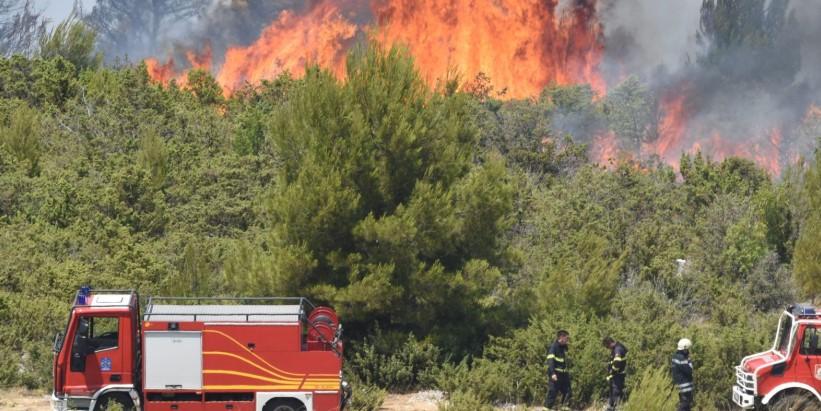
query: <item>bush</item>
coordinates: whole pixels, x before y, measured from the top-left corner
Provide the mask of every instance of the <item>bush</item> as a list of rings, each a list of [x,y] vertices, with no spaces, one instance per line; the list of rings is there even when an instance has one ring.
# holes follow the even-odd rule
[[[674,395],[674,390],[668,369],[661,367],[651,367],[645,369],[641,374],[640,381],[637,387],[631,393],[629,399],[624,406],[624,411],[670,410],[674,408],[676,403]]]
[[[354,382],[352,387],[353,391],[350,401],[350,409],[354,411],[374,411],[379,410],[387,394],[385,390],[375,386],[361,383],[356,383]]]
[[[394,391],[404,392],[421,388],[427,388],[432,386],[441,360],[441,350],[426,340],[419,341],[414,338],[413,334],[409,334],[404,342],[398,346],[394,343],[386,342],[391,339],[378,331],[374,337],[364,342],[361,348],[355,351],[348,364],[352,372],[360,379],[368,385],[374,385]]]
[[[441,411],[493,411],[493,407],[489,404],[485,403],[477,394],[471,391],[457,391],[450,394],[448,399],[439,403],[438,409]]]

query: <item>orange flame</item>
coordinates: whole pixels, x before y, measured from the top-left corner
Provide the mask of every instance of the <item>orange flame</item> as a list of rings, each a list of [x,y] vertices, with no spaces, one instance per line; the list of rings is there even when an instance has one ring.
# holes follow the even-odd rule
[[[558,0],[514,0],[503,2],[496,0],[370,0],[368,13],[366,0],[319,0],[303,13],[285,11],[263,31],[259,39],[249,46],[229,48],[216,78],[227,94],[247,83],[254,84],[287,71],[299,76],[307,63],[316,63],[331,70],[340,78],[345,75],[345,55],[359,32],[368,32],[370,39],[386,46],[402,44],[408,47],[424,77],[432,84],[455,68],[467,79],[482,73],[488,76],[495,89],[505,96],[519,98],[536,96],[547,84],[589,83],[598,94],[604,95],[606,85],[597,68],[603,54],[602,29],[595,16],[595,0],[577,1],[573,7],[564,11],[558,10]],[[185,72],[177,73],[171,58],[163,65],[153,58],[146,61],[152,78],[163,83],[184,78]],[[206,58],[186,52],[190,66],[211,67],[210,48]],[[375,20],[370,27],[361,27],[350,20],[361,14],[372,14]]]
[[[160,63],[157,59],[151,58],[145,60],[147,71],[151,79],[164,85],[168,85],[172,79],[179,85],[184,87],[187,83],[187,76],[189,69],[178,73],[175,69],[175,62],[173,58],[169,57],[165,63]],[[210,70],[212,65],[212,51],[210,42],[206,42],[201,52],[197,52],[193,50],[187,50],[185,53],[189,66],[194,69]]]
[[[307,64],[314,63],[330,69],[340,77],[344,75],[344,65],[347,48],[357,32],[357,26],[347,20],[340,11],[336,1],[330,0],[316,4],[306,15],[298,15],[291,11],[284,11],[275,22],[265,29],[259,39],[253,44],[247,47],[230,48],[225,54],[225,63],[216,79],[228,93],[247,83],[254,84],[264,79],[271,79],[286,71],[299,76]]]
[[[694,120],[689,106],[690,92],[689,85],[685,84],[681,87],[673,90],[662,96],[660,107],[663,116],[659,124],[657,140],[643,145],[642,152],[646,155],[658,155],[660,159],[678,169],[681,153],[693,154],[699,151],[709,154],[713,160],[720,161],[730,157],[738,157],[750,159],[774,175],[779,175],[781,171],[782,133],[780,126],[749,132],[745,135],[725,136],[718,130],[697,124]]]
[[[683,90],[672,93],[668,93],[662,97],[660,105],[663,117],[659,124],[658,133],[658,139],[649,144],[645,144],[642,148],[642,153],[648,153],[657,155],[662,160],[677,167],[682,149],[686,133],[686,128],[689,117],[687,110],[687,86],[684,86]]]
[[[156,58],[149,58],[144,61],[149,75],[151,79],[162,84],[166,85],[177,76],[174,69],[174,61],[170,57],[166,63],[160,63]]]
[[[481,73],[488,76],[496,89],[506,91],[505,96],[520,98],[538,95],[544,87],[552,82],[563,84],[589,82],[599,93],[604,94],[605,85],[597,69],[603,50],[603,45],[600,41],[601,27],[596,21],[594,3],[588,6],[579,6],[566,13],[556,12],[557,1],[529,0],[500,2],[495,0],[395,0],[391,1],[375,1],[372,6],[378,28],[373,37],[383,45],[406,44],[413,55],[424,77],[432,84],[439,78],[445,77],[448,71],[455,68],[466,78],[472,78]]]

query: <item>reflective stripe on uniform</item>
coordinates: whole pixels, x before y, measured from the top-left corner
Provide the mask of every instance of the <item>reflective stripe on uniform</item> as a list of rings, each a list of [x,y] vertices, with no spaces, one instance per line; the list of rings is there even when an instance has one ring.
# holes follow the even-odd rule
[[[548,360],[553,359],[558,362],[564,363],[564,358],[558,357],[553,354],[549,354],[547,358]]]
[[[690,364],[689,360],[678,360],[674,358],[673,360],[672,358],[672,362],[676,364],[683,365],[688,365]]]

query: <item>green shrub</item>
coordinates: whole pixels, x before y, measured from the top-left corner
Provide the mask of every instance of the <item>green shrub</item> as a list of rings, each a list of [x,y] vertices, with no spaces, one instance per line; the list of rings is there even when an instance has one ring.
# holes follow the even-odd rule
[[[624,406],[624,411],[670,410],[674,409],[676,402],[674,391],[669,370],[664,367],[651,367],[643,370],[640,376],[639,384],[631,393],[627,402]]]
[[[441,350],[427,340],[417,341],[412,334],[408,335],[406,340],[400,345],[385,342],[391,339],[378,331],[373,338],[367,339],[359,349],[355,351],[348,364],[353,373],[366,384],[375,385],[395,391],[406,392],[414,389],[425,388],[432,386],[441,360]]]
[[[26,106],[19,106],[12,111],[9,117],[8,125],[0,123],[0,146],[3,146],[19,161],[28,163],[28,170],[30,175],[36,174],[39,169],[39,162],[42,150],[41,145],[41,121],[37,111]]]
[[[489,404],[483,401],[480,396],[471,391],[457,391],[450,394],[447,400],[440,402],[438,407],[439,411],[493,411],[493,407]]]
[[[350,409],[354,411],[375,411],[379,409],[384,401],[387,393],[384,389],[371,385],[353,382],[352,385],[353,392],[350,401]]]

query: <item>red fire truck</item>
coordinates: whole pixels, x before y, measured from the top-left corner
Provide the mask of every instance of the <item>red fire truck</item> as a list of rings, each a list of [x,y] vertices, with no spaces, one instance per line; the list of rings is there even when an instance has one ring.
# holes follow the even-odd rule
[[[811,307],[791,306],[781,315],[774,343],[770,350],[745,357],[736,368],[736,384],[733,388],[733,401],[742,408],[757,408],[761,406],[783,405],[792,409],[821,410],[821,314]]]
[[[75,296],[65,332],[57,335],[54,345],[55,357],[53,366],[54,388],[52,403],[54,410],[80,409],[93,411],[104,410],[107,404],[120,403],[125,409],[152,411],[341,411],[351,393],[341,374],[343,345],[340,340],[342,328],[335,312],[328,307],[316,307],[304,298],[149,298],[140,319],[139,295],[133,291],[98,291],[83,287]]]

